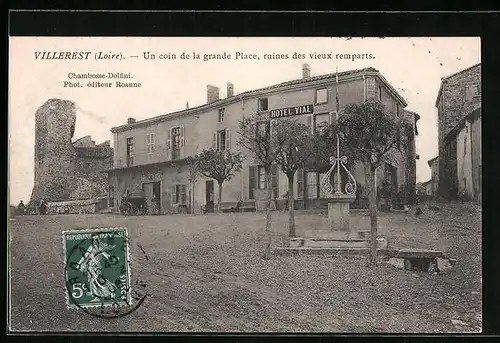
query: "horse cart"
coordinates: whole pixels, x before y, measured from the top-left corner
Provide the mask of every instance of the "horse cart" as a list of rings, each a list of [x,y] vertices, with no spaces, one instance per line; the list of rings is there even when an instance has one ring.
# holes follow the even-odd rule
[[[142,191],[137,191],[135,192],[128,192],[122,199],[120,206],[120,213],[127,215],[146,215],[148,212],[147,203],[147,199]]]

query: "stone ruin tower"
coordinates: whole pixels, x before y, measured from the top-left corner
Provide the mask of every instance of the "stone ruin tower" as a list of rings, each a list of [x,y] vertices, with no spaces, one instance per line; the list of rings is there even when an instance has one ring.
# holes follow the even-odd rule
[[[76,121],[76,104],[72,101],[56,99],[50,99],[37,110],[35,122],[35,165],[34,186],[30,201],[30,206],[37,204],[43,198],[49,202],[53,202],[93,198],[107,195],[107,176],[105,172],[112,159],[113,153],[108,141],[96,146],[94,142],[87,136],[75,142],[72,142]]]
[[[37,110],[35,118],[35,171],[34,186],[31,197],[30,204],[34,201],[38,203],[42,197],[48,201],[62,201],[68,199],[70,194],[76,183],[74,176],[76,173],[74,160],[76,158],[71,140],[74,133],[76,121],[76,112],[75,103],[70,101],[55,99],[50,99]]]

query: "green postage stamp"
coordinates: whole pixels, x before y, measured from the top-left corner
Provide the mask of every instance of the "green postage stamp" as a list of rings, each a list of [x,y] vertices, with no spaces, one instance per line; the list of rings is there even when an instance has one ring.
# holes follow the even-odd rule
[[[119,307],[131,305],[131,291],[129,257],[129,251],[126,228],[104,228],[100,229],[63,231],[63,241],[65,249],[66,266],[65,267],[67,304],[69,308],[103,307],[108,306]]]

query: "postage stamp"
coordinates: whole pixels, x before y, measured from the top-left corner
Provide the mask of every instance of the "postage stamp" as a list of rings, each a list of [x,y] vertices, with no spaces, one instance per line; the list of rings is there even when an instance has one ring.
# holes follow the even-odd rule
[[[67,304],[69,308],[105,307],[109,306],[118,307],[132,305],[129,258],[129,250],[127,236],[127,228],[119,228],[109,228],[67,231],[63,232],[63,240],[65,251],[66,264],[65,268]]]

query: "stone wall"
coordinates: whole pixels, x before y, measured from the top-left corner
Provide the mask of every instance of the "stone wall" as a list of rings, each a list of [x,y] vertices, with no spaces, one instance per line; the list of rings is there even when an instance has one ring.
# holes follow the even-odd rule
[[[445,147],[444,140],[446,136],[467,114],[471,112],[471,107],[473,107],[481,101],[481,96],[476,97],[471,99],[467,99],[466,86],[475,84],[479,86],[479,94],[481,94],[481,65],[479,64],[442,80],[441,93],[436,103],[438,110],[438,144],[439,166],[439,191],[441,195],[447,195],[446,192],[450,183],[456,182],[456,180],[450,180],[445,174],[446,164],[444,160],[444,153]]]
[[[52,202],[80,199],[89,199],[107,195],[107,175],[103,172],[110,167],[114,150],[108,145],[96,146],[89,136],[75,142],[76,148],[71,141],[74,133],[76,121],[76,105],[71,101],[56,99],[50,99],[37,110],[35,124],[35,170],[34,185],[30,202],[30,207],[35,207],[42,198]]]
[[[88,200],[84,200],[57,202],[51,202],[47,203],[47,210],[49,214],[87,214],[94,213],[98,212],[99,208],[99,204],[106,201],[106,199],[92,199]]]

